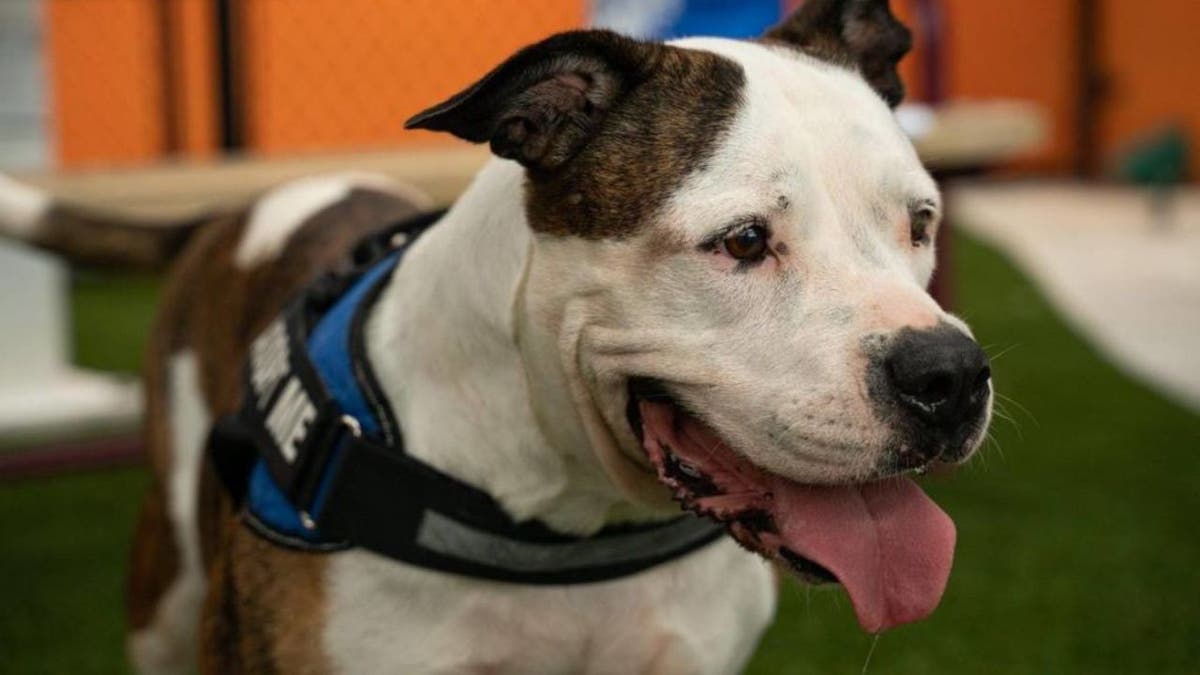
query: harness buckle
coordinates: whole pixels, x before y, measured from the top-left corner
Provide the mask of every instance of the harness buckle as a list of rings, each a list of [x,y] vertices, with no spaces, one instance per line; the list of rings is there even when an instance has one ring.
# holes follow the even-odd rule
[[[341,413],[320,442],[313,447],[303,472],[292,488],[290,497],[296,506],[301,524],[309,531],[316,531],[318,516],[313,515],[319,506],[316,502],[322,487],[323,480],[330,468],[330,463],[336,461],[334,455],[340,447],[344,453],[350,444],[344,442],[345,434],[354,441],[361,441],[363,437],[363,430],[360,422],[351,414]]]

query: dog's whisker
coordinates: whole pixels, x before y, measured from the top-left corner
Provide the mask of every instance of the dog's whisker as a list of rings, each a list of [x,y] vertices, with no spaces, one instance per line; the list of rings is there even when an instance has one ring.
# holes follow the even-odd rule
[[[872,640],[861,671],[861,675],[866,675],[873,655],[876,649],[879,639],[882,634],[877,632],[874,635]]]
[[[1002,349],[997,354],[989,354],[989,359],[994,362],[1010,352],[1022,346],[1019,342]],[[982,348],[987,353],[991,346]]]
[[[1008,411],[999,406],[993,407],[993,415],[994,417],[1016,425],[1016,421]]]
[[[1017,434],[1019,438],[1023,440],[1023,433],[1019,422],[1007,409],[1001,402],[997,401],[994,405],[993,410],[993,415],[995,419],[1001,420],[1011,425]]]
[[[1040,423],[1034,414],[1017,400],[998,391],[994,391],[994,396],[999,400],[1012,405],[1027,416],[1036,426],[1040,426]]]
[[[1003,461],[1005,457],[1002,445],[997,437],[989,430],[985,435],[985,441],[990,444],[989,447],[994,447],[996,452]],[[980,461],[986,462],[986,458],[984,458]],[[976,453],[981,455],[983,453]]]

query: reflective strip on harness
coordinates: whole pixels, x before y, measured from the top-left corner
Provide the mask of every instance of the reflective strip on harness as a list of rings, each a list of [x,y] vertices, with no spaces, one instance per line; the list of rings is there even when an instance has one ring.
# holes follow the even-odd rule
[[[618,536],[597,537],[553,544],[534,543],[510,539],[471,527],[434,511],[427,511],[422,517],[416,536],[417,544],[437,553],[460,558],[482,565],[490,565],[516,572],[542,572],[592,568],[639,561],[649,553],[678,550],[712,535],[712,523],[696,518],[679,519],[655,529]]]

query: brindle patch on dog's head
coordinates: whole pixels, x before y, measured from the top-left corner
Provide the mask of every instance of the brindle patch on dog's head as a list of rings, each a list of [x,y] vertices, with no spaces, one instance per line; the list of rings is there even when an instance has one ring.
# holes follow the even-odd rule
[[[537,231],[594,238],[624,237],[648,221],[672,191],[710,156],[740,106],[744,75],[739,65],[719,55],[627,38],[608,31],[593,30],[559,34],[522,50],[467,90],[409,120],[407,127],[447,131],[474,143],[488,141],[497,155],[518,161],[528,169],[527,209],[530,225]]]
[[[612,109],[602,128],[572,161],[553,173],[530,172],[526,199],[529,220],[534,230],[594,238],[619,237],[640,230],[690,174],[702,168],[718,146],[741,105],[744,74],[740,65],[714,53],[658,45],[657,67],[651,77],[627,92],[620,106]]]
[[[559,34],[523,49],[467,89],[408,120],[406,127],[449,132],[471,142],[488,142],[496,155],[520,162],[527,170],[526,206],[529,223],[535,231],[594,239],[623,237],[641,229],[690,174],[702,169],[721,141],[743,102],[746,75],[739,63],[714,53],[631,39],[609,31],[587,30]],[[763,36],[766,41],[795,47],[817,58],[857,70],[891,106],[897,105],[904,92],[895,65],[911,46],[911,35],[890,12],[887,0],[808,0],[793,16]]]

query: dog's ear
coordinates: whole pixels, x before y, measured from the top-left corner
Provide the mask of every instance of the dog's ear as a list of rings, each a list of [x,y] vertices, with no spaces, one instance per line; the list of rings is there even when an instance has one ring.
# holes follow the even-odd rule
[[[608,31],[590,30],[558,34],[521,50],[473,85],[444,102],[415,115],[405,123],[406,128],[446,131],[471,142],[489,142],[494,154],[517,161],[531,169],[551,170],[565,163],[591,138],[605,117],[627,91],[647,76],[657,45],[630,39]]]
[[[793,15],[766,33],[763,38],[786,43],[818,58],[856,66],[870,85],[894,108],[904,98],[904,88],[896,69],[897,63],[910,50],[912,43],[911,32],[890,13],[889,0],[806,0]]]

